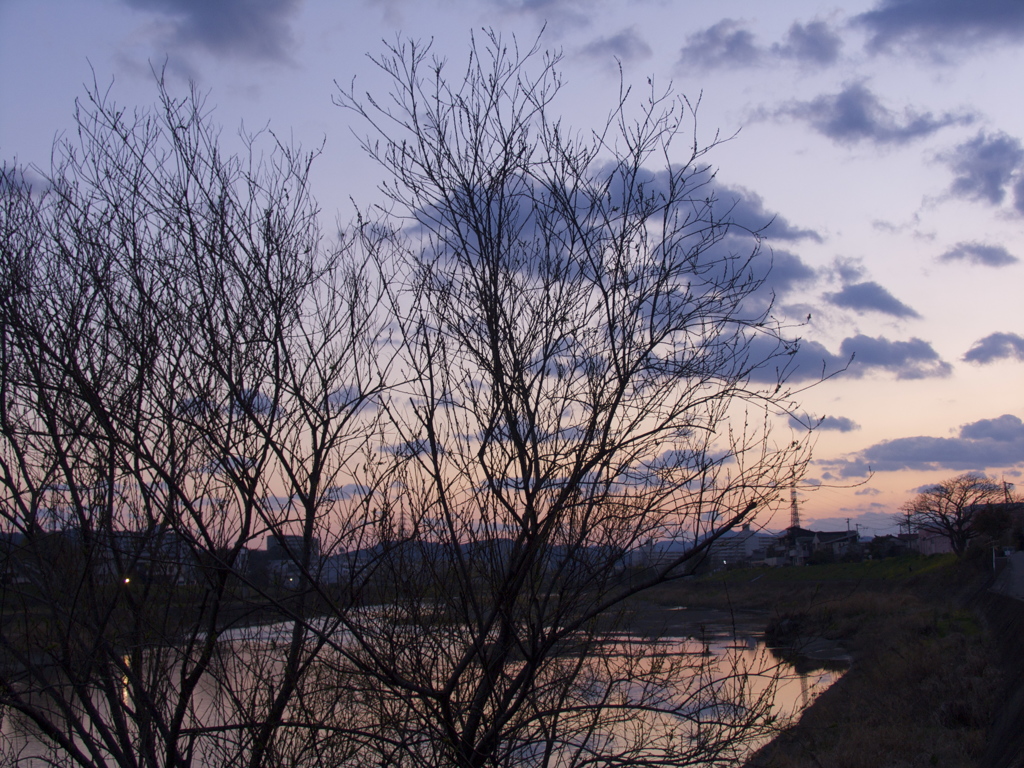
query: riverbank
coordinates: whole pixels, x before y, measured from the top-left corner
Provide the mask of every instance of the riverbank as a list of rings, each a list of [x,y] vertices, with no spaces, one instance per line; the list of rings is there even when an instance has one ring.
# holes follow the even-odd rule
[[[993,766],[1019,768],[1024,764],[1024,698],[1020,635],[1024,622],[1024,603],[987,592],[991,576],[980,563],[960,562],[948,556],[730,573],[654,594],[652,600],[665,605],[677,600],[768,612],[767,633],[775,643],[800,648],[823,642],[843,647],[854,661],[850,669],[838,682],[821,694],[799,719],[748,761],[747,768],[873,768],[877,766]]]

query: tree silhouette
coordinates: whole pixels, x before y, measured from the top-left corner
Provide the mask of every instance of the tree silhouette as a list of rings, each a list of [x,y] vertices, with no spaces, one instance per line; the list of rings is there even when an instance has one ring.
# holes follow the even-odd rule
[[[76,143],[59,144],[46,190],[31,190],[17,169],[3,170],[0,427],[0,478],[8,576],[2,584],[2,707],[61,763],[89,766],[291,765],[686,765],[738,759],[749,740],[771,729],[771,687],[755,693],[743,664],[672,651],[627,635],[631,597],[688,572],[716,538],[773,503],[804,469],[807,445],[772,439],[771,419],[793,409],[784,381],[762,386],[765,366],[783,371],[793,349],[762,296],[767,270],[759,233],[740,226],[715,196],[714,175],[696,138],[696,108],[667,91],[637,101],[624,88],[600,132],[577,135],[555,116],[559,59],[488,34],[458,78],[416,43],[396,44],[376,61],[395,86],[386,99],[339,90],[337,102],[370,127],[363,147],[386,169],[385,204],[359,217],[334,247],[324,246],[308,184],[313,159],[266,136],[246,136],[242,155],[224,154],[197,94],[178,101],[162,85],[159,110],[128,114],[95,89],[79,111]],[[644,555],[666,540],[677,544],[669,558]]]
[[[913,499],[902,506],[905,517],[900,516],[900,522],[907,522],[919,531],[940,535],[948,539],[953,550],[959,556],[963,555],[970,541],[978,534],[972,524],[978,512],[989,505],[1000,501],[1003,496],[1003,486],[980,473],[965,473],[923,489]]]
[[[278,727],[316,649],[302,620],[262,656],[221,638],[257,621],[304,617],[311,611],[310,594],[266,595],[247,567],[248,554],[269,535],[288,533],[309,544],[324,533],[324,519],[334,507],[329,490],[349,478],[349,466],[372,437],[375,414],[364,407],[383,383],[373,347],[375,288],[351,241],[329,249],[322,244],[307,178],[313,158],[259,136],[246,137],[247,155],[223,155],[199,95],[174,100],[161,85],[161,105],[154,111],[126,112],[94,89],[77,113],[78,135],[57,147],[46,189],[32,190],[17,169],[4,168],[0,336],[3,376],[0,398],[2,515],[13,571],[3,585],[3,705],[8,715],[51,745],[61,761],[94,766],[118,765],[275,764]],[[316,566],[308,545],[295,552],[296,567],[308,575]]]

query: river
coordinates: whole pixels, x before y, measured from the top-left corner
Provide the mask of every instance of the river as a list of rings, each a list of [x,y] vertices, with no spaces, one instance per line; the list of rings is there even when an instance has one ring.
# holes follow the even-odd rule
[[[777,728],[794,718],[842,674],[844,657],[834,649],[823,649],[816,660],[789,655],[784,659],[765,645],[763,637],[764,615],[737,616],[724,611],[676,609],[663,611],[653,618],[648,615],[643,632],[608,636],[601,659],[611,659],[624,670],[628,665],[632,681],[628,694],[645,705],[637,710],[646,713],[619,720],[590,735],[587,748],[597,751],[630,741],[654,750],[662,739],[670,739],[679,728],[681,702],[685,702],[687,717],[695,723],[733,718],[766,704]],[[20,768],[42,768],[50,766],[43,743],[23,724],[8,715],[0,725],[0,766],[16,765]],[[253,648],[270,649],[284,645],[290,626],[279,624],[241,631],[224,641]],[[211,723],[224,711],[223,693],[212,689],[203,692],[196,709],[208,711]],[[752,730],[752,737],[739,746],[735,754],[740,757],[755,750],[773,736],[773,730]],[[664,679],[667,665],[676,665],[675,684],[665,685],[663,679],[641,691],[652,670],[657,669]],[[243,686],[252,691],[260,688],[250,676]],[[555,765],[572,763],[568,752],[564,758],[551,761]],[[722,712],[722,701],[731,702],[732,712]]]

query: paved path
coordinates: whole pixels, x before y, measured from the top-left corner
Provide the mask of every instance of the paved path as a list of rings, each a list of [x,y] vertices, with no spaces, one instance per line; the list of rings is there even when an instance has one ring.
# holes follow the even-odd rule
[[[1024,601],[1024,550],[1010,553],[1007,563],[991,590]]]

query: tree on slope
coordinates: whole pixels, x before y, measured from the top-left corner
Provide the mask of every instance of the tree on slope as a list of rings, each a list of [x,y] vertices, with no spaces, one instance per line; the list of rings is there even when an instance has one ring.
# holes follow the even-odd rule
[[[991,504],[1001,501],[1005,492],[1002,486],[981,473],[965,473],[923,489],[910,501],[901,507],[905,516],[899,522],[908,521],[916,530],[939,535],[948,539],[953,550],[959,556],[963,555],[970,541],[978,534],[972,524],[978,512]]]

